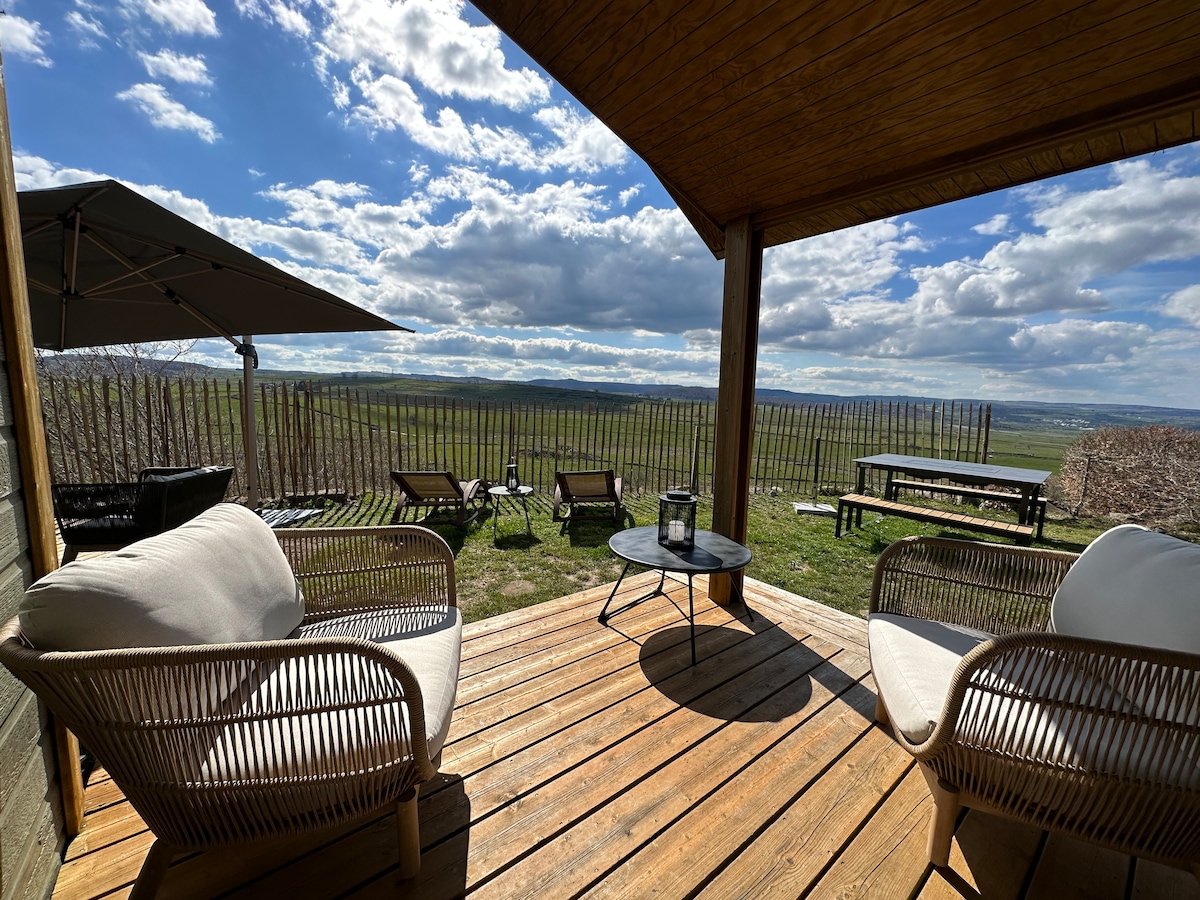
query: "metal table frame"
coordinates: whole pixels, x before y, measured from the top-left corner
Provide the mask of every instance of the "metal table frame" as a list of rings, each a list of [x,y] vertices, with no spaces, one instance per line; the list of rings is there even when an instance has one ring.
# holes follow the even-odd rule
[[[667,595],[663,588],[667,571],[686,573],[688,579],[689,621],[692,666],[696,663],[693,577],[698,574],[732,573],[745,568],[752,559],[751,551],[743,545],[713,532],[699,530],[695,531],[695,547],[688,551],[677,551],[659,544],[657,526],[645,526],[615,533],[609,541],[610,550],[626,564],[598,617],[600,624],[605,625],[615,616],[653,597]],[[660,581],[654,590],[609,612],[608,608],[632,565],[661,570]],[[731,579],[737,600],[746,610],[750,621],[754,618],[735,579]]]
[[[520,501],[524,511],[527,534],[532,535],[531,525],[528,511],[527,498],[535,489],[530,485],[520,485],[515,492],[511,491],[504,485],[489,487],[487,492],[493,499],[494,510],[493,515],[493,544],[497,538],[497,523],[500,513],[500,499],[507,498]]]

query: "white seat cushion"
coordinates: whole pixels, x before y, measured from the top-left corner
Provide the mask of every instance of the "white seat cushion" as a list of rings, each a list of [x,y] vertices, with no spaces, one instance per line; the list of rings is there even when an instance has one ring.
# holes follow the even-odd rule
[[[342,670],[350,661],[340,656],[293,658],[267,672],[259,684],[244,692],[242,706],[226,711],[235,720],[221,729],[200,764],[198,775],[202,780],[233,781],[283,777],[320,777],[331,773],[380,771],[407,764],[412,757],[407,709],[392,703],[364,702],[334,711],[310,712],[278,717],[313,685],[337,685],[352,677]],[[461,651],[462,618],[457,607],[414,611],[421,624],[413,629],[413,611],[357,614],[301,627],[299,637],[368,637],[394,653],[410,667],[421,689],[429,757],[437,763],[449,729],[455,701]],[[386,629],[401,622],[403,631]]]
[[[370,612],[330,619],[301,627],[300,637],[333,636],[365,637],[385,647],[409,665],[421,687],[430,759],[436,758],[440,753],[449,729],[455,701],[462,645],[462,612],[454,607],[433,607],[399,611]]]
[[[148,538],[104,556],[72,562],[38,580],[26,592],[18,608],[23,633],[36,649],[83,650],[190,645],[270,640],[286,637],[298,627],[304,612],[303,595],[271,529],[255,513],[237,504],[219,504],[171,531]]]
[[[1051,606],[1051,627],[1056,633],[1200,654],[1200,546],[1135,525],[1122,525],[1106,531],[1089,545],[1067,573],[1056,593]]]
[[[892,723],[915,744],[928,739],[940,717],[953,673],[962,657],[992,635],[975,629],[886,613],[873,613],[868,620],[868,636],[872,671],[878,690],[883,697]]]

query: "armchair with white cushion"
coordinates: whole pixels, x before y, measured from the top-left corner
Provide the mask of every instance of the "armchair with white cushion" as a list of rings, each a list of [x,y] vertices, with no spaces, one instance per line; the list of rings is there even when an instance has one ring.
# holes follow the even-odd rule
[[[1200,546],[1131,524],[1107,530],[1079,554],[937,538],[908,538],[887,548],[877,562],[868,621],[871,663],[879,695],[877,718],[892,725],[895,739],[916,758],[929,783],[935,808],[927,849],[934,865],[947,865],[958,810],[964,806],[1004,815],[1045,830],[1061,832],[1123,852],[1200,872]]]
[[[435,775],[455,702],[463,623],[456,602],[453,555],[438,534],[416,526],[280,530],[275,532],[246,507],[222,503],[180,526],[106,556],[71,563],[34,583],[0,637],[0,661],[29,686],[97,758],[156,837],[133,892],[135,896],[152,896],[177,851],[209,849],[341,825],[390,807],[397,811],[401,876],[414,876],[420,864],[416,789]]]

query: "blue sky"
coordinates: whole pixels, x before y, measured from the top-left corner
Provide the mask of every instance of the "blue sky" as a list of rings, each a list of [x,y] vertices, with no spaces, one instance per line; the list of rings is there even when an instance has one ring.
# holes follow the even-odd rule
[[[256,339],[265,368],[407,372],[520,379],[543,377],[716,385],[722,270],[641,161],[468,4],[439,0],[9,0],[0,34],[19,189],[112,177],[293,273],[418,332],[414,334],[262,336]],[[1200,152],[1195,145],[771,249],[765,252],[759,387],[833,393],[1200,406]],[[223,342],[201,342],[191,353],[196,360],[228,367],[238,363]]]

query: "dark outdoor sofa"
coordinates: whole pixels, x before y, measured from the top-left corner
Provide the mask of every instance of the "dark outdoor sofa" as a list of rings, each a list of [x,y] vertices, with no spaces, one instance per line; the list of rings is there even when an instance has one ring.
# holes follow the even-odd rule
[[[64,545],[62,564],[73,561],[80,552],[119,549],[133,542],[174,528],[223,500],[233,473],[231,466],[203,467],[154,467],[143,469],[134,483],[56,484],[51,487],[55,515]]]

